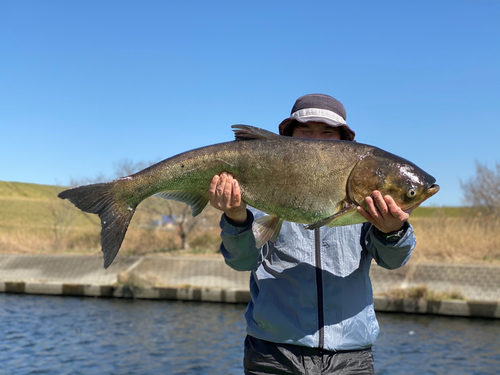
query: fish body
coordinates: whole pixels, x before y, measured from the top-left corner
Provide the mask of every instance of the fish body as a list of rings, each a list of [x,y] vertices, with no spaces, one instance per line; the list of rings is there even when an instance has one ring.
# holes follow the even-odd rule
[[[84,211],[99,214],[102,223],[101,240],[105,269],[109,266],[118,252],[135,209],[140,202],[153,195],[184,202],[190,205],[194,216],[198,215],[209,201],[208,190],[212,177],[225,171],[231,173],[239,182],[242,198],[246,203],[264,212],[268,215],[255,221],[253,228],[258,248],[270,239],[274,240],[278,235],[282,220],[306,224],[310,229],[325,225],[332,226],[347,225],[366,221],[356,210],[357,205],[365,206],[364,199],[375,190],[391,195],[402,209],[412,208],[439,191],[434,178],[410,162],[373,146],[348,141],[316,140],[280,136],[262,129],[241,125],[235,125],[236,140],[200,148],[171,157],[135,174],[106,183],[82,186],[59,193],[60,198],[67,199]]]

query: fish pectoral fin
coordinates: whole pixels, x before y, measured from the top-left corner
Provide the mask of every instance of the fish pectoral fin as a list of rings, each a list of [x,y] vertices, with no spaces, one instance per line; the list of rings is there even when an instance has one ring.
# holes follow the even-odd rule
[[[199,194],[187,192],[179,191],[165,191],[155,194],[155,196],[165,199],[179,201],[188,204],[191,208],[192,212],[192,216],[194,217],[200,214],[208,203],[209,199]]]
[[[322,226],[327,226],[332,227],[349,225],[361,223],[365,222],[366,220],[357,210],[357,206],[352,203],[345,206],[342,210],[335,214],[331,216],[314,223],[305,226],[306,229],[314,229],[318,228]]]
[[[259,248],[263,246],[268,240],[275,241],[281,229],[282,223],[282,219],[275,216],[265,215],[256,219],[255,218],[252,228],[256,243],[256,247]]]
[[[247,125],[243,125],[237,124],[239,125],[233,125],[232,127],[235,134],[235,140],[238,141],[246,140],[267,139],[271,139],[280,138],[281,136],[275,133],[259,128]]]

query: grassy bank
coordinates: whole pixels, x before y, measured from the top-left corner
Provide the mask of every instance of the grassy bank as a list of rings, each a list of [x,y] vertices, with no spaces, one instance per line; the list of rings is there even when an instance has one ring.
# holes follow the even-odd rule
[[[57,198],[57,194],[62,191],[62,187],[0,181],[0,253],[73,253],[96,254],[100,253],[100,221],[97,215],[85,213],[77,209],[68,201]],[[185,211],[186,205],[153,197],[144,201],[137,209],[131,223],[121,250],[121,253],[141,255],[152,253],[178,253],[183,245],[176,225],[158,225],[165,213],[181,217]],[[190,248],[189,253],[215,253],[218,249],[220,231],[218,227],[219,213],[209,206],[196,220],[194,227],[187,235]]]
[[[58,199],[57,194],[64,188],[51,186],[0,181],[0,253],[77,253],[96,254],[100,253],[100,223],[97,216],[84,213],[77,209],[68,202]],[[500,219],[484,216],[471,208],[459,207],[420,207],[413,212],[411,219],[418,241],[417,247],[412,258],[411,262],[500,263]],[[128,254],[217,253],[219,241],[218,222],[221,214],[209,206],[200,216],[194,228],[188,235],[191,250],[179,250],[182,242],[176,226],[157,226],[163,214],[170,213],[180,217],[184,211],[184,205],[177,202],[170,202],[157,198],[149,198],[139,206],[132,221],[121,251]]]

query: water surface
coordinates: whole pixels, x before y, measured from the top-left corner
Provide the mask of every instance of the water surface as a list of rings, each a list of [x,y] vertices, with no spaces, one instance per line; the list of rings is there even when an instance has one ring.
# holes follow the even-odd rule
[[[425,315],[378,313],[377,315],[381,330],[380,334],[374,347],[375,365],[377,374],[434,374],[439,375],[446,374],[500,374],[500,321],[491,319],[466,318]]]
[[[244,306],[213,303],[108,299],[0,294],[0,374],[205,374],[209,375],[242,374],[242,357],[245,326],[243,318]],[[490,320],[378,313],[381,333],[374,348],[376,372],[381,374],[498,374],[500,367],[500,321]]]

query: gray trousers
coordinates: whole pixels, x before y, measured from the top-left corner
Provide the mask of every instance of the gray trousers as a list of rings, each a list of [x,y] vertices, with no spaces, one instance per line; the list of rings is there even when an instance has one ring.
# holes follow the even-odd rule
[[[281,344],[274,343],[258,339],[248,335],[245,340],[244,359],[244,364],[245,374],[250,375],[275,374],[295,374],[300,375],[309,374],[313,375],[326,374],[339,374],[346,375],[350,374],[363,375],[374,375],[374,363],[371,348],[362,350],[334,352],[330,351],[293,345]]]

